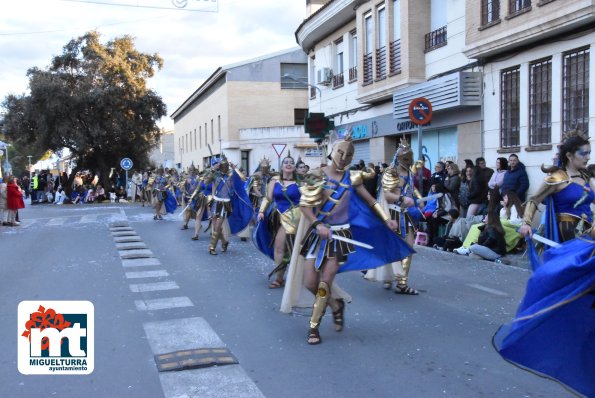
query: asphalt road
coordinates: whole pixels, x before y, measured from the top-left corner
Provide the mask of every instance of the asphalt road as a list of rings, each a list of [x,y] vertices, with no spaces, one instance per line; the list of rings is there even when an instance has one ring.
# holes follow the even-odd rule
[[[492,347],[491,339],[498,326],[513,317],[529,274],[518,258],[514,263],[522,266],[507,266],[419,247],[413,261],[410,284],[422,292],[419,296],[396,295],[354,273],[338,275],[341,286],[355,298],[346,308],[346,327],[342,333],[334,333],[329,315],[321,323],[322,345],[306,345],[308,317],[300,314],[287,315],[279,312],[282,290],[268,290],[266,277],[273,264],[250,244],[233,237],[228,252],[210,257],[206,233],[197,241],[191,241],[192,230],[180,231],[181,221],[177,214],[153,222],[150,210],[133,204],[109,205],[35,205],[21,211],[21,227],[0,227],[0,338],[4,354],[0,360],[0,397],[306,397],[322,396],[327,397],[564,397],[572,395],[556,383],[524,371],[502,360]],[[17,341],[23,328],[17,323],[17,305],[24,300],[90,300],[95,306],[95,367],[92,374],[84,376],[51,375],[41,376],[21,375],[17,368]],[[173,372],[157,372],[154,356],[180,349],[227,346],[240,364]],[[128,252],[116,240],[116,225],[132,234],[149,257],[131,260],[121,258]]]

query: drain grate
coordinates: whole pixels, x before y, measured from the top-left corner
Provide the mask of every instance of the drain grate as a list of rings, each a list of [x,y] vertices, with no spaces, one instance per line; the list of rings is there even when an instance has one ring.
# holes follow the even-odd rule
[[[170,371],[177,371],[198,368],[235,364],[239,363],[236,357],[230,352],[228,348],[199,348],[201,349],[182,350],[164,354],[155,355],[155,359],[159,372]]]

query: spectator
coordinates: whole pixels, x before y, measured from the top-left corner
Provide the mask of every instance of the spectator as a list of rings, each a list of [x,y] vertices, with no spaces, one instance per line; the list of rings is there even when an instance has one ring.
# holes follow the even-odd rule
[[[472,160],[470,159],[465,159],[464,161],[465,165],[465,169],[470,167],[474,167],[474,164]]]
[[[31,204],[37,203],[37,197],[38,181],[38,177],[35,171],[34,173],[33,171],[30,183]]]
[[[447,213],[444,207],[444,202],[443,197],[429,200],[424,208],[423,213],[427,221],[428,233],[428,246],[432,246],[436,237],[438,236],[438,232],[439,226],[447,223],[448,221],[443,218]],[[443,184],[432,184],[430,188],[429,195],[432,195],[443,191]]]
[[[473,167],[466,167],[464,175],[461,176],[461,183],[459,189],[459,196],[460,212],[461,216],[466,217],[467,212],[469,205],[469,187],[473,173]]]
[[[502,185],[500,189],[502,193],[513,190],[522,202],[526,201],[526,196],[529,186],[529,179],[524,164],[521,162],[516,154],[512,154],[509,156],[508,163],[509,167],[507,172],[504,176]]]
[[[16,226],[20,225],[16,220],[18,210],[25,207],[23,198],[23,194],[14,176],[9,176],[7,179],[6,189],[7,191],[7,202],[6,206],[8,210],[8,218],[7,223],[11,226]]]
[[[438,161],[435,165],[435,170],[430,179],[430,185],[436,184],[440,184],[443,185],[444,181],[445,180],[447,175],[446,166],[444,162],[440,161]]]
[[[54,204],[60,205],[64,204],[64,203],[67,198],[67,196],[63,188],[61,187],[60,186],[56,192],[56,193],[54,201]]]
[[[96,200],[99,204],[100,203],[105,200],[106,200],[105,191],[101,184],[97,184],[96,189]]]
[[[2,178],[0,178],[0,225],[8,225],[7,218],[7,184],[4,182]]]
[[[506,253],[506,244],[504,236],[504,231],[499,217],[495,210],[496,209],[489,209],[487,217],[487,223],[481,232],[477,244],[470,245],[469,252],[472,254],[486,260],[502,263],[506,263],[501,259]]]
[[[412,167],[412,172],[414,176],[414,182],[415,187],[423,197],[427,196],[430,186],[429,181],[432,175],[429,169],[425,168],[425,162],[422,160],[418,160]],[[422,179],[420,184],[419,175],[419,170],[422,169]]]
[[[469,183],[469,194],[468,198],[469,202],[469,208],[468,206],[466,217],[473,216],[480,213],[486,201],[487,197],[487,185],[483,178],[483,172],[481,168],[476,166],[472,169],[473,173],[471,177],[471,181]]]
[[[447,211],[453,208],[459,209],[460,205],[459,195],[460,193],[461,177],[459,176],[460,172],[457,164],[453,162],[449,162],[446,167],[447,175],[444,182],[444,186],[446,193],[447,199],[450,203],[450,205],[444,204]]]
[[[448,220],[444,234],[435,238],[433,247],[437,249],[452,252],[456,248],[460,247],[463,243],[460,237],[453,234],[453,227],[459,220],[460,214],[458,210],[453,208],[454,209],[449,210],[447,218]]]
[[[487,167],[485,159],[483,157],[480,157],[476,158],[476,166],[480,168],[482,172],[483,178],[486,184],[486,187],[491,178],[494,173],[493,169]]]
[[[30,192],[30,180],[28,176],[26,175],[21,179],[23,188],[25,192],[25,198],[29,198]]]
[[[362,159],[360,159],[357,165],[357,170],[366,170],[366,165],[364,160]]]
[[[503,157],[499,157],[496,161],[496,171],[492,175],[488,183],[488,189],[498,189],[502,194],[501,187],[506,173],[508,168],[508,163],[507,159]]]

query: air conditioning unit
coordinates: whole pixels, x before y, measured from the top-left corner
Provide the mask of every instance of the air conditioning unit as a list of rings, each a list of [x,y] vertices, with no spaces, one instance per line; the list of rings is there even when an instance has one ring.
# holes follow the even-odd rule
[[[330,84],[332,79],[332,70],[329,68],[322,68],[317,71],[317,84],[326,85]]]

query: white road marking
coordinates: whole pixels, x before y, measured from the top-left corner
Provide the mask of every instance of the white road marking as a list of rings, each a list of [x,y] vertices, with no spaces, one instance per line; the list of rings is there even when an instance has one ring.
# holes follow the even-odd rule
[[[57,226],[62,225],[69,219],[65,217],[61,217],[59,218],[53,218],[48,221],[46,225],[49,226]]]
[[[136,258],[134,259],[122,259],[122,266],[125,267],[132,267],[153,266],[160,266],[161,262],[156,258]]]
[[[505,292],[487,287],[482,285],[476,284],[467,284],[467,286],[486,292],[496,295],[501,296],[507,296],[509,295]]]
[[[182,297],[175,297],[155,299],[143,300],[135,300],[135,304],[138,311],[147,311],[167,309],[173,308],[188,307],[195,306],[188,297],[184,296]]]
[[[159,376],[165,398],[181,397],[194,398],[202,397],[213,398],[243,397],[250,398],[265,398],[262,393],[240,365],[228,365],[201,369],[167,372],[160,372]],[[144,323],[143,327],[152,350],[155,355],[188,349],[225,347],[225,345],[206,321],[202,318],[197,317]]]
[[[175,282],[171,281],[165,282],[146,283],[142,284],[133,284],[129,285],[130,290],[135,293],[142,292],[156,291],[167,290],[179,289],[179,286]]]
[[[126,272],[125,274],[126,278],[132,279],[145,278],[153,278],[170,276],[168,272],[164,270],[156,270],[154,271],[146,271],[130,272]]]

